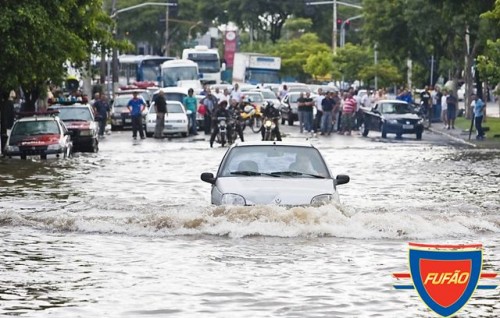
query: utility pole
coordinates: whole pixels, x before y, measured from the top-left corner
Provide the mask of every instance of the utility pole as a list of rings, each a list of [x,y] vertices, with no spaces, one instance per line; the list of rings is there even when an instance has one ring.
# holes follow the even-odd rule
[[[378,69],[377,71],[378,58],[377,43],[375,43],[374,46],[374,59],[375,71],[374,86],[376,92],[378,89]]]
[[[116,46],[114,46],[112,50],[112,94],[109,95],[111,96],[117,90],[118,86],[118,67],[119,69],[118,60],[118,54]],[[113,28],[112,35],[114,40],[115,39],[116,41],[117,29],[117,22],[115,21]],[[112,16],[117,14],[116,13],[116,1],[118,0],[113,0],[112,5]]]
[[[431,55],[431,61],[430,78],[430,87],[433,87],[433,77],[434,61],[434,57],[435,56]]]
[[[165,49],[164,56],[169,56],[169,7],[167,4],[166,9],[166,16],[165,18],[166,22],[165,41]],[[168,0],[166,0],[167,2],[168,4]]]
[[[337,0],[333,0],[332,5],[333,3],[333,25],[332,44],[332,50],[334,55],[336,54],[337,44]]]

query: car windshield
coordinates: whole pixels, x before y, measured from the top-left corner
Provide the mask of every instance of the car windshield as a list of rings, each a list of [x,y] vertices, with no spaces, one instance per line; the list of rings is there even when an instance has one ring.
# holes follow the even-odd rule
[[[167,101],[167,112],[171,114],[172,113],[184,113],[184,109],[182,105],[178,103],[168,103]],[[156,113],[155,107],[151,107],[149,112],[153,114]]]
[[[92,121],[93,119],[90,109],[86,107],[63,107],[65,106],[56,108],[59,112],[59,117],[64,121]]]
[[[269,91],[261,91],[261,92],[265,99],[275,99],[277,98],[275,94],[273,93],[275,92]]]
[[[264,100],[261,94],[260,93],[256,93],[252,94],[253,93],[247,93],[247,97],[253,102],[262,103]]]
[[[120,96],[115,98],[113,107],[117,108],[122,107],[126,107],[128,103],[132,98],[132,96]]]
[[[311,147],[295,146],[278,146],[272,145],[266,146],[244,146],[232,148],[227,156],[224,160],[219,172],[219,177],[254,176],[293,177],[306,177],[329,178],[330,176],[328,169],[321,155],[317,149]]]
[[[300,96],[299,94],[289,94],[289,102],[292,103],[297,103]]]
[[[57,124],[55,120],[44,120],[40,121],[38,120],[36,121],[21,121],[16,123],[12,129],[11,136],[28,136],[50,134],[60,134],[59,126]]]
[[[409,104],[405,103],[383,103],[379,105],[379,108],[383,114],[404,114],[413,112],[412,108]]]

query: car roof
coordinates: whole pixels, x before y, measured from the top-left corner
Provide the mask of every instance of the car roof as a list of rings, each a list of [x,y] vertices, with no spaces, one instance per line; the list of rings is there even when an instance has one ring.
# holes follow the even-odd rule
[[[259,146],[293,146],[302,147],[315,148],[312,144],[307,142],[279,141],[245,141],[244,143],[242,142],[238,142],[231,147],[240,147]]]
[[[15,121],[18,122],[39,121],[58,121],[60,120],[59,117],[50,115],[35,115],[33,116],[23,117]]]
[[[145,89],[126,89],[122,90],[116,91],[115,92],[114,94],[119,95],[127,94],[131,94],[135,93],[135,92],[139,94],[141,93],[145,93],[149,92]]]
[[[187,96],[189,88],[187,87],[163,87],[154,92],[155,95],[159,93],[160,91],[160,90],[167,94],[170,93],[179,93],[186,94]]]
[[[380,100],[376,102],[377,104],[382,103],[394,103],[409,104],[406,101],[394,99],[382,99],[384,100]]]

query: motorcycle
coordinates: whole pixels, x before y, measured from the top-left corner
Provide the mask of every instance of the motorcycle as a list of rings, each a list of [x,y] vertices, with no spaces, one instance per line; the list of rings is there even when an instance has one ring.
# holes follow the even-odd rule
[[[422,119],[422,123],[424,128],[427,129],[431,126],[431,121],[429,117],[429,106],[425,106],[421,101],[420,104],[416,105],[415,104],[415,109],[418,116]]]
[[[227,118],[225,117],[217,117],[218,132],[216,136],[216,142],[221,144],[221,146],[224,146],[226,142],[227,139],[228,141],[227,130],[227,121],[226,123]]]
[[[279,120],[279,116],[275,118],[265,118],[264,123],[264,140],[267,141],[272,141],[276,139],[277,139],[276,133],[276,129],[277,121]]]
[[[251,104],[246,105],[242,107],[241,117],[243,121],[242,131],[243,130],[247,127],[245,126],[250,126],[250,127],[254,133],[258,133],[260,131],[262,124],[262,114],[260,108],[256,106]]]

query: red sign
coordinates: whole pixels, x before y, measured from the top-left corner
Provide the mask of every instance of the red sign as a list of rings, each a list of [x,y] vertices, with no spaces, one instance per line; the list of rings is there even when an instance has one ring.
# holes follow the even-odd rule
[[[237,48],[237,35],[235,31],[227,31],[226,30],[224,40],[225,38],[224,45],[225,49],[224,50],[224,57],[226,64],[226,66],[230,68],[233,66],[234,56],[235,53]]]

